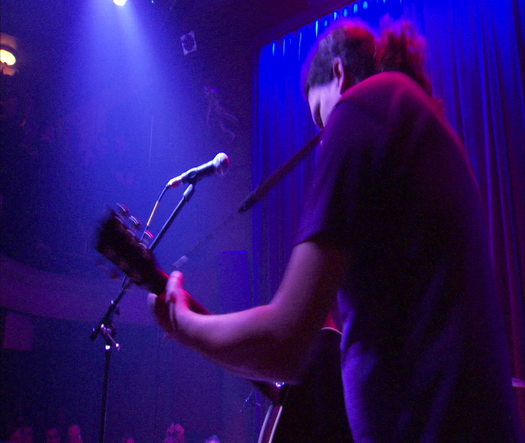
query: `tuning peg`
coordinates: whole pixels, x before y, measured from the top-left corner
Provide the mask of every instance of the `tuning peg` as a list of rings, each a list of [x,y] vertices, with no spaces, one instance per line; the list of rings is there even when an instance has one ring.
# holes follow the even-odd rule
[[[130,216],[130,211],[128,207],[123,204],[119,203],[116,204],[118,205],[116,205],[120,214],[121,214],[127,218],[131,217]]]
[[[139,230],[140,229],[142,224],[137,218],[133,216],[129,216],[128,219],[129,221],[132,225],[135,230]]]
[[[145,230],[143,236],[140,243],[146,248],[149,248],[149,246],[154,237],[154,236],[149,230]]]

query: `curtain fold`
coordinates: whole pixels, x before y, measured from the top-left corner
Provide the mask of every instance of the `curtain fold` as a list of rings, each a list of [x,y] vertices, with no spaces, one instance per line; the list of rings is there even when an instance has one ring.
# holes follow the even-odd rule
[[[525,380],[525,25],[525,6],[521,0],[505,0],[498,2],[487,0],[467,0],[460,2],[429,0],[381,0],[356,2],[314,22],[262,48],[259,60],[256,101],[257,129],[254,147],[255,181],[260,182],[294,153],[316,132],[299,84],[302,65],[317,36],[335,20],[345,16],[361,18],[377,29],[380,19],[385,15],[412,20],[428,41],[428,68],[436,96],[444,100],[447,117],[464,142],[485,203],[490,236],[491,251],[506,317],[507,335],[511,347],[514,376]],[[315,172],[312,157],[301,165],[254,210],[254,259],[256,280],[260,303],[269,300],[279,283],[291,250],[300,215],[305,185]],[[525,389],[517,389],[522,419],[525,424]]]

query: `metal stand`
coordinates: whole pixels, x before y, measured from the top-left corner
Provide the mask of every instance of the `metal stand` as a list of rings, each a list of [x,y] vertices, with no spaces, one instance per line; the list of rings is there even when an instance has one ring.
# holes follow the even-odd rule
[[[121,346],[115,339],[116,330],[113,324],[113,317],[115,313],[119,315],[119,310],[118,306],[124,295],[131,284],[131,280],[127,277],[124,277],[119,294],[110,304],[104,315],[93,330],[89,338],[94,341],[100,333],[104,338],[105,344],[105,361],[100,424],[99,437],[99,443],[105,443],[105,434],[107,419],[107,406],[111,357],[113,349],[120,350]],[[191,183],[184,192],[181,199],[151,244],[149,249],[153,250],[158,244],[184,206],[190,199],[194,192],[195,188],[195,184]],[[154,214],[157,210],[160,199],[165,192],[165,188],[158,199],[150,216],[142,237],[146,231],[150,224]]]
[[[127,289],[130,285],[130,279],[124,278],[121,289],[116,299],[111,301],[109,306],[106,312],[96,328],[94,327],[90,336],[91,340],[95,340],[99,332],[103,337],[105,342],[104,349],[105,360],[101,408],[101,417],[99,433],[99,442],[104,443],[107,417],[107,400],[108,396],[109,380],[111,357],[113,349],[119,351],[121,348],[120,344],[115,340],[116,330],[113,324],[113,315],[118,312],[118,304],[123,297]]]
[[[106,343],[105,348],[105,356],[104,375],[102,399],[101,422],[99,433],[99,441],[102,443],[105,439],[105,433],[107,418],[107,403],[109,383],[109,378],[111,358],[113,349],[120,350],[120,345],[115,341],[114,337],[116,333],[115,329],[112,324],[111,326],[101,325],[101,329],[100,331],[104,338]]]

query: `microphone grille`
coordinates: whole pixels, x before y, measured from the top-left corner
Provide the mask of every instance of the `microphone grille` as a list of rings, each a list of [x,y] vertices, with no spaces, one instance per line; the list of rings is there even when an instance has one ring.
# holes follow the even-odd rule
[[[224,153],[218,153],[215,157],[213,161],[213,166],[214,164],[216,174],[220,175],[224,175],[227,171],[229,167],[230,163],[230,160],[228,156]]]

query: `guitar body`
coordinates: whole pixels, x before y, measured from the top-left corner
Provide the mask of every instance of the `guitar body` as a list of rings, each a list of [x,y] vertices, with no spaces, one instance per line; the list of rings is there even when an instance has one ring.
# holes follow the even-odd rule
[[[325,328],[318,332],[315,355],[305,377],[300,385],[286,385],[281,388],[281,399],[273,403],[268,410],[262,429],[259,435],[259,443],[338,443],[353,442],[345,408],[340,365],[340,333],[334,329]]]

